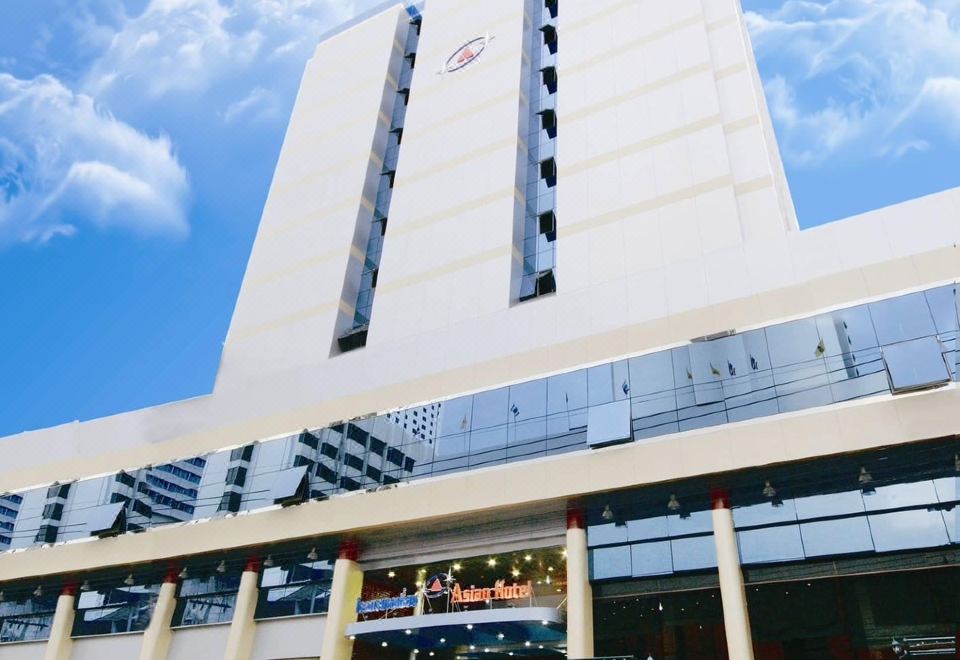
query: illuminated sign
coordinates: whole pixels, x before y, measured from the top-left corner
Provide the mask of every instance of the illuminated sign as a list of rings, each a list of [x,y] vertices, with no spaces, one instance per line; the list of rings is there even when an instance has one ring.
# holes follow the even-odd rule
[[[449,585],[453,580],[447,573],[440,573],[433,576],[427,580],[423,588],[424,595],[429,599],[438,598],[449,594]]]
[[[365,614],[387,612],[394,610],[416,608],[419,598],[415,595],[409,596],[404,589],[404,593],[397,597],[383,598],[367,601],[363,601],[357,598],[356,610],[358,614]]]
[[[460,585],[456,584],[452,591],[452,603],[469,603],[484,602],[490,600],[510,600],[533,597],[533,584],[529,581],[525,584],[517,584],[507,585],[503,579],[495,582],[493,587],[461,589]]]
[[[449,57],[441,69],[441,74],[458,71],[470,65],[479,58],[493,38],[488,35],[482,37],[478,37],[469,41],[462,46]]]

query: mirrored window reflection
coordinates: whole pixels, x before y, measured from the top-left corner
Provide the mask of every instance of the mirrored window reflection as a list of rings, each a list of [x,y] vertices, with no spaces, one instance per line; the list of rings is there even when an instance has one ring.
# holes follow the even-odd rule
[[[794,500],[798,517],[801,520],[823,517],[861,514],[865,512],[864,498],[859,490],[845,492],[799,497]]]
[[[333,571],[333,563],[329,561],[308,562],[263,568],[261,576],[261,589],[257,604],[256,619],[263,619],[324,613],[328,610]]]
[[[670,541],[661,541],[660,542],[638,543],[631,546],[632,577],[642,577],[672,574],[674,567]]]
[[[55,593],[51,594],[31,595],[26,593],[20,594],[14,594],[7,592],[4,600],[0,602],[0,643],[38,641],[47,640],[49,636],[58,597]]]
[[[630,541],[638,541],[650,539],[665,538],[669,537],[669,531],[667,523],[667,516],[659,516],[661,517],[648,518],[636,520],[629,520],[626,523],[627,535]]]
[[[706,536],[691,537],[671,540],[671,547],[674,571],[690,571],[716,568],[717,564],[715,540],[712,535]]]
[[[73,636],[105,635],[141,631],[145,630],[149,624],[159,592],[159,585],[144,585],[132,586],[118,585],[80,593],[76,605],[77,612],[74,621]]]
[[[880,344],[885,345],[935,335],[936,329],[925,294],[920,292],[871,303],[869,307]]]
[[[195,577],[188,577],[181,582],[173,622],[173,626],[188,626],[221,623],[229,623],[232,619],[240,578],[240,570],[228,570],[222,573],[212,569],[208,574]]]
[[[547,420],[547,380],[538,380],[510,386],[508,449],[508,460],[521,460],[543,456],[546,452]]]
[[[509,387],[474,395],[472,423],[470,438],[470,467],[479,467],[503,463],[505,459],[508,433],[509,403]]]
[[[766,329],[768,343],[780,413],[818,406],[827,405],[832,402],[832,398],[825,360],[826,354],[826,343],[820,336],[816,318],[809,318],[773,326]]]
[[[434,473],[440,474],[462,470],[468,468],[469,440],[469,434],[472,423],[473,401],[473,396],[466,396],[443,402],[439,417],[437,445],[435,455]]]
[[[608,548],[598,548],[591,551],[591,568],[593,579],[600,580],[621,577],[628,577],[632,576],[631,557],[631,548],[627,545]]]
[[[866,517],[851,518],[804,523],[800,525],[801,535],[806,556],[810,557],[845,554],[861,552],[868,552],[874,549],[868,522]]]
[[[672,356],[669,350],[629,359],[631,413],[634,439],[641,439],[654,437],[678,431],[677,399]]]
[[[740,531],[737,535],[741,561],[746,564],[780,562],[800,560],[805,558],[803,542],[798,524]]]
[[[928,548],[946,545],[950,543],[942,513],[938,510],[918,510],[914,510],[870,515],[869,521],[874,543],[874,549],[878,552],[886,552],[918,548]]]
[[[547,449],[550,455],[580,449],[586,447],[588,398],[587,373],[585,369],[547,378]]]
[[[944,348],[935,337],[925,337],[883,347],[883,354],[894,393],[926,388],[947,383],[952,378],[944,358]]]

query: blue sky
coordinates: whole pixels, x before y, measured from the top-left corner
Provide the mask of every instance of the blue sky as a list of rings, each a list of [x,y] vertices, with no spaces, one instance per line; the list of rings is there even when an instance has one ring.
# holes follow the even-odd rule
[[[35,0],[4,3],[0,34],[0,435],[120,412],[210,392],[237,293],[302,70],[319,34],[376,3],[372,0]],[[743,0],[802,226],[807,227],[960,184],[960,0]]]

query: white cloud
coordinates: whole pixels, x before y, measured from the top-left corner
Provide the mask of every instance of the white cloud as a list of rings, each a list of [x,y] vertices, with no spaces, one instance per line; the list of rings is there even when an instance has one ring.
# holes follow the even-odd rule
[[[54,77],[44,75],[32,80],[22,80],[0,73],[0,187],[0,244],[18,241],[45,241],[57,235],[72,235],[83,222],[106,228],[122,228],[141,233],[181,237],[190,231],[184,211],[189,187],[185,170],[179,164],[166,137],[149,137],[97,108],[90,96],[73,93]]]
[[[879,156],[895,158],[945,139],[958,139],[956,85],[960,78],[960,0],[845,0],[801,1],[789,0],[773,11],[747,11],[746,18],[758,57],[769,76],[766,86],[771,108],[780,131],[781,145],[788,161],[798,165],[814,164],[831,157],[865,158]]]
[[[257,86],[244,98],[229,105],[224,113],[224,121],[229,124],[243,118],[248,118],[252,120],[264,120],[276,118],[280,115],[280,100],[276,93],[259,86]]]
[[[280,80],[298,77],[321,32],[350,17],[357,10],[373,4],[372,0],[152,0],[140,15],[126,20],[114,34],[109,47],[90,69],[85,81],[85,90],[116,105],[135,104],[139,98],[151,101],[176,95],[193,95],[224,85],[247,90],[270,82],[287,63],[291,69]]]

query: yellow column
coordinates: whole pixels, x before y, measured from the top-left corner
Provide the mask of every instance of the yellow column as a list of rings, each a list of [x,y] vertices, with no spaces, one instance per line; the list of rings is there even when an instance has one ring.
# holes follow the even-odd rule
[[[76,585],[70,584],[64,586],[58,599],[44,656],[44,660],[69,660],[73,648],[72,631],[75,615]]]
[[[139,660],[166,660],[172,638],[171,624],[176,604],[177,572],[171,571],[165,578],[160,590],[149,624],[144,633]]]
[[[714,492],[713,497],[713,522],[721,593],[728,653],[730,660],[753,660],[754,656],[750,623],[744,583],[740,563],[736,534],[728,496],[726,492]]]
[[[259,559],[250,559],[242,573],[224,656],[224,660],[249,660],[252,656],[256,623],[254,618],[258,597]]]
[[[566,547],[567,553],[566,571],[567,575],[567,654],[570,659],[590,658],[594,656],[593,604],[592,588],[589,579],[589,565],[586,532],[583,513],[578,509],[569,509],[567,519]]]
[[[358,564],[358,545],[354,542],[344,542],[341,546],[339,557],[334,568],[328,614],[324,630],[324,637],[321,649],[321,660],[351,660],[353,649],[353,642],[346,635],[346,628],[357,620],[356,603],[361,594],[363,579],[363,573]]]

